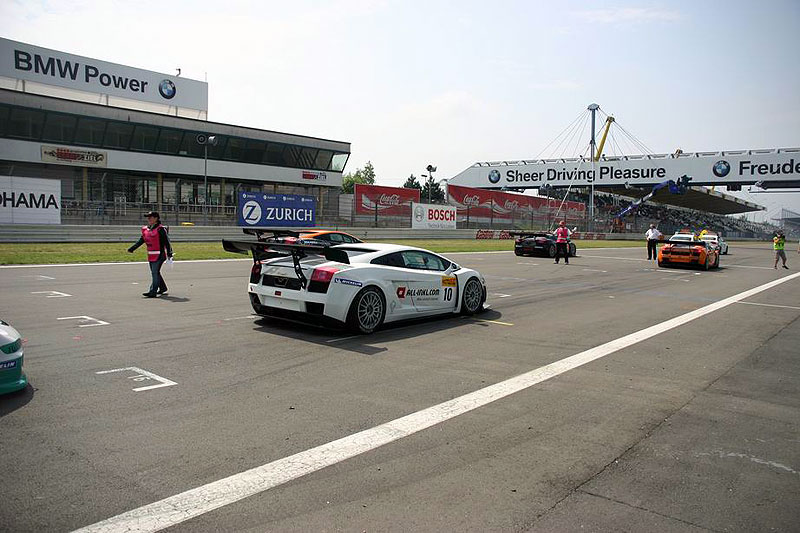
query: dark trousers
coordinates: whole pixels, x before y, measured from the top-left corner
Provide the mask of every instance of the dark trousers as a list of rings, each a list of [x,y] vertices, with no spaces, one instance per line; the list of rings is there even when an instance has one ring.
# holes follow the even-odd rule
[[[657,251],[657,246],[658,240],[654,239],[649,239],[647,242],[648,260],[657,260],[658,256]]]
[[[556,243],[556,250],[555,263],[559,263],[559,258],[563,255],[565,260],[565,264],[569,264],[568,243]]]
[[[160,272],[162,266],[165,261],[162,257],[156,261],[149,262],[150,270],[151,268],[152,282],[149,291],[150,293],[155,294],[159,288],[162,292],[167,290],[166,284]]]

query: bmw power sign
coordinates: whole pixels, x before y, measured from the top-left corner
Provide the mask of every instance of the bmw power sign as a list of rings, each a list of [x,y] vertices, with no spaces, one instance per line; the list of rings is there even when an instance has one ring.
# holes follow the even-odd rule
[[[238,226],[243,227],[309,227],[315,225],[315,197],[306,195],[290,195],[244,192],[239,195],[238,210]]]

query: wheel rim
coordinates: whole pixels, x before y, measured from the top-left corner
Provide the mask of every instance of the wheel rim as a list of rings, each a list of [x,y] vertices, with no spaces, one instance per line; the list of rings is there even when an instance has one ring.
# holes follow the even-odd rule
[[[482,291],[480,285],[476,280],[472,279],[467,284],[465,287],[463,296],[465,305],[468,311],[473,312],[480,306],[482,295]]]
[[[361,298],[358,304],[357,313],[359,324],[363,329],[368,330],[376,328],[379,324],[381,318],[383,305],[380,296],[374,292],[370,291],[365,293]]]

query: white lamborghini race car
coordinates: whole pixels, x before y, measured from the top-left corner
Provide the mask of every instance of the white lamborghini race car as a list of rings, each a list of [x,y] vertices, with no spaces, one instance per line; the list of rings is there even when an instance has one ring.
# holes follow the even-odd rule
[[[475,270],[464,268],[441,256],[423,249],[392,244],[362,243],[326,247],[316,244],[290,244],[263,242],[222,240],[226,251],[241,253],[253,252],[254,261],[247,290],[254,310],[258,315],[300,317],[316,322],[325,319],[348,326],[358,333],[371,333],[383,323],[438,314],[455,313],[473,314],[483,309],[486,298],[486,284],[483,276]]]

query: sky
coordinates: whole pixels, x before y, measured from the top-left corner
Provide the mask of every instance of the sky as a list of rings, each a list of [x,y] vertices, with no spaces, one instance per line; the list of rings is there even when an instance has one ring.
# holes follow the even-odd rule
[[[0,0],[0,33],[2,37],[60,51],[159,72],[208,81],[210,121],[350,142],[352,152],[345,173],[372,163],[380,185],[400,186],[412,173],[419,178],[429,163],[437,167],[436,179],[451,177],[478,161],[578,156],[589,143],[588,129],[572,143],[556,140],[593,102],[642,144],[633,144],[619,129],[612,149],[624,154],[659,153],[800,147],[800,0],[728,1],[517,1],[427,0],[229,1]],[[800,193],[744,193],[739,196],[768,208],[754,219],[777,216],[782,206],[800,213]]]

